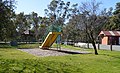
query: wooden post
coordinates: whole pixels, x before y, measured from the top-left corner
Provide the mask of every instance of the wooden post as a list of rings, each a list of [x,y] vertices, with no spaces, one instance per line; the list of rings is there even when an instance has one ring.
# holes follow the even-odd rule
[[[60,40],[59,47],[61,51],[62,39],[62,34],[60,34]]]
[[[87,47],[89,50],[89,40],[87,36]]]
[[[89,42],[88,40],[87,47],[89,50]]]
[[[100,45],[98,41],[98,50],[100,50]]]
[[[100,37],[98,35],[98,51],[100,48]]]
[[[112,52],[112,37],[109,38],[111,38],[110,41],[110,49]]]
[[[110,44],[110,49],[112,52],[112,44]]]

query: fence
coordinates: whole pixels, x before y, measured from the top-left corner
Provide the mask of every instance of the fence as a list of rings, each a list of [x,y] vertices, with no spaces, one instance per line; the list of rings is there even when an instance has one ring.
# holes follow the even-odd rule
[[[80,42],[73,44],[78,47],[87,48],[88,48],[88,43],[85,43]],[[100,44],[99,47],[101,49],[106,50],[110,50],[110,45],[104,45]],[[120,45],[112,45],[112,50],[119,51],[120,51]],[[89,48],[93,48],[92,44],[90,42],[89,44]],[[98,44],[96,44],[97,50],[98,48]]]

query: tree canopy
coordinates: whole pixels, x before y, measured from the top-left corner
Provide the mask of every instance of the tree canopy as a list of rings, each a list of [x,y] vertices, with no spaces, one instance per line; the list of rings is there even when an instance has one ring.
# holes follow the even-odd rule
[[[11,35],[12,37],[15,29],[13,21],[14,19],[15,14],[14,10],[15,6],[15,1],[13,0],[0,0],[0,40],[5,41],[6,41],[11,38]]]

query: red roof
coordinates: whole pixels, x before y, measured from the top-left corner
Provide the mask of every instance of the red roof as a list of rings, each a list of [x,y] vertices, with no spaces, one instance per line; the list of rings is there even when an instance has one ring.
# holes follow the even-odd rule
[[[101,31],[99,35],[100,37],[100,35],[109,36],[120,36],[120,31]]]

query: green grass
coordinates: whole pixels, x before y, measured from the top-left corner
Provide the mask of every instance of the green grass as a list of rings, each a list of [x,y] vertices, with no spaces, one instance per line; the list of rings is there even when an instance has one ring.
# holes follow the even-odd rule
[[[0,48],[0,59],[29,59],[34,58],[36,57],[32,55],[18,50],[14,48],[12,49],[13,48],[8,49],[10,48],[5,49],[7,48]]]
[[[0,48],[15,48],[24,49],[35,48],[39,48],[40,44],[36,43],[38,44],[18,44],[18,46],[12,46],[9,44],[2,43],[4,44],[0,44]]]
[[[113,51],[99,50],[99,55],[89,54],[78,54],[74,55],[60,56],[44,57],[40,57],[34,56],[30,54],[20,51],[14,48],[0,48],[0,73],[120,73],[120,52],[116,51]],[[65,46],[67,47],[71,47],[71,49],[74,49],[74,47],[70,46]],[[75,48],[78,49],[80,48]]]
[[[0,48],[13,48],[10,44],[6,43],[0,43]]]
[[[25,49],[34,48],[39,48],[40,44],[21,44],[16,47],[22,49],[27,48]]]

